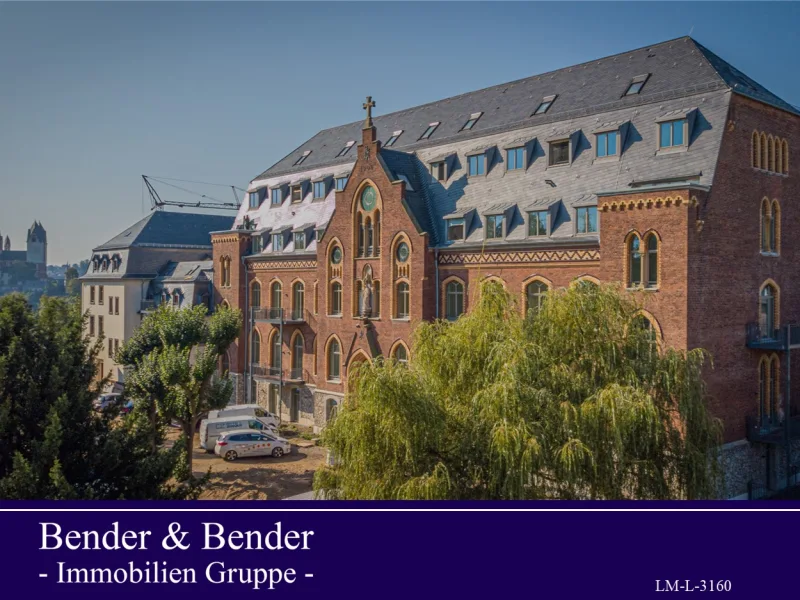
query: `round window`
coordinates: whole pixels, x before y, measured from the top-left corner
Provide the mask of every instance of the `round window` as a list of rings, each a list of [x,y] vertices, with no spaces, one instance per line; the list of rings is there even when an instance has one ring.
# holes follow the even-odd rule
[[[361,198],[361,204],[362,208],[366,211],[371,211],[375,207],[376,201],[376,193],[374,187],[368,186],[362,191]]]
[[[337,246],[332,252],[331,259],[332,264],[337,264],[341,263],[342,259],[342,253],[341,248]]]
[[[406,262],[409,257],[409,247],[405,242],[401,242],[398,246],[396,252],[397,260],[402,263]]]

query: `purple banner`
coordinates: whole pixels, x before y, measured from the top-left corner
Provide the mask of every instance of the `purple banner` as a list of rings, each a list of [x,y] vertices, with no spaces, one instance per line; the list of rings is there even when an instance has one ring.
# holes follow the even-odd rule
[[[799,507],[780,503],[482,503],[387,503],[267,502],[167,504],[4,503],[0,512],[0,533],[4,555],[0,567],[4,598],[124,599],[192,597],[257,597],[267,592],[271,597],[424,598],[582,598],[605,597],[641,599],[662,593],[713,593],[725,598],[759,598],[794,592],[796,585],[776,557],[786,556],[791,562],[795,543],[790,532],[800,524],[798,511],[776,510]],[[769,540],[767,568],[753,556]]]

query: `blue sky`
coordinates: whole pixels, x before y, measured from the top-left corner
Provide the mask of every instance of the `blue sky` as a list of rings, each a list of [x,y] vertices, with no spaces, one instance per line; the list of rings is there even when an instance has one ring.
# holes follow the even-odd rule
[[[149,197],[142,198],[141,174],[246,186],[247,182],[321,129],[361,119],[363,96],[372,95],[381,114],[689,34],[706,46],[792,104],[800,104],[800,44],[796,40],[800,16],[799,3],[435,3],[200,3],[72,4],[0,3],[0,232],[11,235],[14,248],[24,248],[25,231],[35,218],[48,229],[50,263],[75,262],[149,211]],[[230,190],[188,186],[226,200],[233,199]],[[187,199],[179,191],[161,186],[164,199]]]

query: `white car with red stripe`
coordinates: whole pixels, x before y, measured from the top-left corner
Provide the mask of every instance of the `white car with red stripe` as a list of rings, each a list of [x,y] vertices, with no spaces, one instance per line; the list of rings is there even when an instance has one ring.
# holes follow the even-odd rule
[[[263,432],[244,429],[225,432],[218,437],[214,450],[215,454],[230,462],[241,457],[260,456],[271,456],[278,458],[291,452],[291,446],[288,440]]]

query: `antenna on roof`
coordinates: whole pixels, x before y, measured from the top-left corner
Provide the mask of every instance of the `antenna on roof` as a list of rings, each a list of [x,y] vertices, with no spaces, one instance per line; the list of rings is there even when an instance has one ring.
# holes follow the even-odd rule
[[[690,31],[688,35],[691,36],[694,28],[694,25],[692,25],[690,29]]]
[[[151,199],[151,210],[162,210],[166,206],[175,206],[183,208],[187,206],[204,209],[227,210],[234,210],[238,211],[240,203],[236,190],[242,188],[237,188],[232,185],[214,184],[169,178],[158,178],[151,176],[142,175],[142,179],[147,189]],[[235,202],[228,202],[164,181],[164,179],[172,179],[175,181],[185,181],[188,183],[196,183],[206,185],[212,185],[226,187],[230,187],[235,198]],[[156,182],[168,186],[175,188],[189,194],[200,197],[201,201],[193,202],[167,200],[163,200],[160,196],[158,192],[154,187],[152,182]]]

